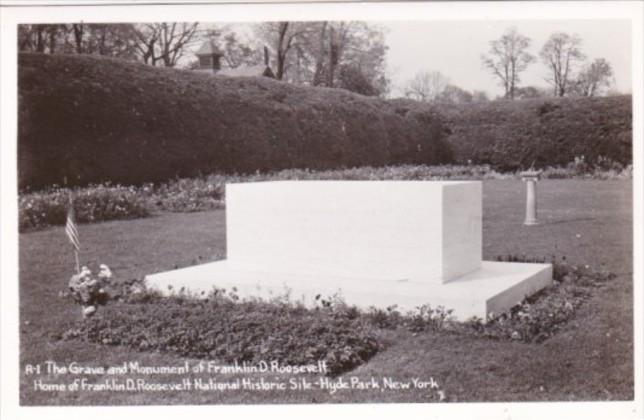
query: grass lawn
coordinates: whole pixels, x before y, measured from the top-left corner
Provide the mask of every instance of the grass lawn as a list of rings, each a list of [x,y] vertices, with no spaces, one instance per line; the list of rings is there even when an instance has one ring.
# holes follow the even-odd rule
[[[544,223],[533,227],[523,227],[525,188],[518,180],[484,181],[483,224],[484,259],[492,259],[499,255],[520,254],[535,257],[565,256],[570,262],[606,268],[618,276],[598,290],[559,334],[539,345],[474,338],[442,332],[413,334],[404,330],[382,331],[387,347],[367,363],[344,375],[364,379],[390,377],[404,381],[434,379],[449,401],[539,401],[629,400],[633,397],[632,201],[632,181],[546,180],[539,183],[539,217]],[[178,392],[46,392],[34,390],[33,376],[26,376],[24,366],[52,360],[63,366],[75,362],[95,366],[111,366],[134,360],[148,366],[181,365],[185,359],[174,355],[138,352],[120,347],[56,340],[51,334],[62,332],[79,319],[79,307],[57,295],[65,289],[74,264],[74,259],[62,226],[20,235],[20,327],[21,405],[278,403],[345,402],[421,402],[435,400],[426,388],[384,392],[377,390],[346,390],[332,394],[319,390],[297,392],[273,391]],[[119,278],[139,278],[146,274],[223,258],[225,254],[225,211],[218,210],[201,213],[167,213],[153,218],[83,225],[79,227],[83,248],[83,263],[107,263]],[[89,380],[99,382],[106,378],[97,375]],[[56,382],[52,377],[43,377],[44,382]],[[154,376],[153,381],[163,381],[164,376]],[[272,380],[275,375],[263,374],[265,379]]]

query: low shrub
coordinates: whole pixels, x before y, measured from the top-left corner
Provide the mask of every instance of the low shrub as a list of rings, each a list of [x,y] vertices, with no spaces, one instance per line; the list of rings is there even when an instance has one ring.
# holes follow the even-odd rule
[[[128,219],[146,217],[150,215],[153,209],[148,200],[137,188],[130,187],[103,185],[96,185],[73,191],[72,195],[76,221],[82,223],[120,219]],[[44,191],[21,194],[19,198],[19,226],[21,230],[48,226],[65,224],[69,203],[70,190],[56,187]]]
[[[306,169],[289,169],[276,172],[258,172],[246,175],[232,174],[213,174],[192,178],[177,178],[165,183],[123,187],[105,184],[73,189],[74,203],[78,221],[82,223],[116,219],[146,217],[157,211],[190,212],[218,209],[225,207],[225,185],[229,183],[286,180],[474,180],[507,179],[519,177],[519,172],[499,173],[489,165],[405,165],[374,167],[369,166],[321,171],[314,171]],[[65,223],[69,190],[55,187],[41,191],[21,191],[19,203],[19,224],[21,231]],[[541,177],[554,179],[561,178],[632,179],[632,165],[624,166],[605,157],[589,164],[581,157],[564,167],[547,167]]]
[[[450,317],[453,310],[448,310],[441,306],[434,308],[427,304],[418,307],[416,312],[410,313],[408,322],[406,324],[408,329],[413,332],[428,331],[426,330],[434,331],[438,331],[444,328]]]
[[[425,180],[448,179],[487,179],[504,177],[485,165],[440,166],[418,165],[402,165],[381,167],[364,167],[323,171],[313,171],[306,169],[289,169],[277,172],[257,173],[247,175],[229,174],[213,174],[192,178],[177,178],[161,184],[146,183],[140,186],[127,186],[101,184],[72,190],[56,187],[40,191],[21,191],[19,202],[19,225],[21,232],[30,229],[65,224],[70,192],[72,192],[77,221],[81,223],[120,219],[147,217],[157,211],[190,212],[210,210],[224,207],[225,184],[229,183],[277,180]]]
[[[369,324],[360,318],[326,308],[308,309],[294,304],[256,301],[237,302],[228,296],[214,293],[206,299],[178,295],[167,299],[139,292],[134,303],[128,300],[106,307],[92,318],[84,320],[63,334],[64,338],[78,338],[86,341],[111,345],[123,345],[137,350],[169,352],[185,357],[206,358],[227,362],[243,362],[256,363],[262,360],[277,360],[284,364],[296,365],[314,363],[320,360],[326,361],[329,373],[333,375],[347,371],[371,358],[381,347]]]
[[[223,207],[223,199],[225,183],[220,180],[221,176],[203,177],[178,179],[165,183],[159,185],[154,191],[154,201],[156,206],[161,210],[177,212],[191,212],[209,210]]]
[[[599,156],[596,161],[592,162],[587,161],[583,155],[581,156],[576,156],[573,161],[564,166],[554,167],[546,167],[542,173],[542,177],[548,179],[562,179],[579,178],[602,179],[632,179],[632,164],[624,165],[619,162],[603,156]]]

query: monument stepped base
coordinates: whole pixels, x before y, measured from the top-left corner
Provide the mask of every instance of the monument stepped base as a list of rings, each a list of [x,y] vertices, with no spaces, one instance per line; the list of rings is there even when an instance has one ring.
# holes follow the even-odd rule
[[[150,288],[158,290],[166,296],[183,291],[204,297],[215,288],[234,292],[241,298],[257,298],[270,299],[288,294],[291,301],[301,302],[308,306],[314,305],[316,295],[326,298],[338,293],[346,303],[365,309],[372,307],[385,308],[395,304],[400,311],[413,310],[422,304],[429,304],[434,308],[441,305],[447,309],[452,309],[454,318],[463,321],[476,316],[485,320],[490,313],[498,314],[509,309],[526,297],[549,285],[552,280],[552,268],[551,264],[515,263],[483,261],[480,269],[442,284],[411,279],[364,278],[331,276],[324,274],[307,274],[267,272],[241,269],[224,260],[146,276],[146,283]]]

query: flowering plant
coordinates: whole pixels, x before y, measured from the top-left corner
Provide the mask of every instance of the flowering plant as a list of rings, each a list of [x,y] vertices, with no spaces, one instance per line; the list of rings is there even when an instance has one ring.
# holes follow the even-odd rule
[[[99,267],[99,272],[95,278],[87,266],[83,266],[80,272],[71,277],[68,285],[70,290],[70,295],[75,301],[81,305],[83,318],[87,318],[95,313],[98,305],[106,302],[109,296],[105,289],[113,276],[111,271],[107,265],[101,264]]]

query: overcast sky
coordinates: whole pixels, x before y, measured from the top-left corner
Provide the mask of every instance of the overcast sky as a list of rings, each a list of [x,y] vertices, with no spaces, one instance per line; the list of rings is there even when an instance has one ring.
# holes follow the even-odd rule
[[[389,47],[387,61],[393,86],[392,96],[400,96],[403,84],[421,70],[436,70],[447,76],[453,84],[469,90],[484,90],[493,97],[503,93],[502,89],[489,71],[481,65],[481,55],[489,50],[489,42],[499,38],[507,28],[513,27],[532,40],[530,52],[537,57],[540,49],[553,32],[576,33],[582,38],[582,50],[590,61],[596,58],[604,58],[612,64],[617,89],[621,92],[631,92],[631,34],[629,21],[610,20],[516,20],[512,21],[464,21],[384,22],[380,23],[386,30],[386,42]],[[521,85],[548,86],[544,79],[548,70],[538,58],[521,76]]]
[[[530,38],[532,42],[529,51],[537,58],[521,76],[521,86],[549,87],[545,79],[549,72],[539,58],[539,51],[552,33],[561,32],[580,35],[582,42],[581,48],[588,62],[598,58],[605,58],[612,65],[616,90],[624,93],[631,92],[631,30],[629,21],[588,19],[584,20],[552,20],[450,20],[379,22],[369,22],[384,28],[388,47],[387,59],[388,73],[392,82],[391,97],[402,96],[405,83],[421,70],[439,71],[450,79],[451,83],[468,90],[484,90],[492,98],[505,92],[488,69],[481,65],[481,54],[489,52],[490,41],[497,39],[510,27],[515,27],[519,33]],[[232,28],[243,36],[253,38],[249,24],[233,24]]]

